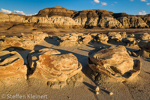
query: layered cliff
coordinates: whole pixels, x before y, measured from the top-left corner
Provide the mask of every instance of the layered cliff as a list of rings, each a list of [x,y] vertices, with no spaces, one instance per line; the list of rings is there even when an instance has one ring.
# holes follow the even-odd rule
[[[10,29],[12,27],[19,25],[17,24],[22,24],[25,26],[27,25],[45,27],[53,27],[60,28],[58,27],[69,28],[91,28],[95,27],[104,28],[149,28],[150,24],[150,16],[148,15],[143,16],[137,15],[129,15],[125,13],[114,13],[110,11],[99,9],[89,10],[77,11],[71,10],[61,7],[57,6],[57,7],[50,8],[46,8],[39,11],[37,15],[31,16],[23,16],[15,14],[7,14],[0,12],[0,26],[5,25],[5,23],[11,23],[11,25],[7,28]]]

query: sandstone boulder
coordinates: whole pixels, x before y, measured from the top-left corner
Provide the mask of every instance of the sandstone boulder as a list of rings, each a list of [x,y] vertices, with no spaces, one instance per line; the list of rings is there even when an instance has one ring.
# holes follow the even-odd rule
[[[71,34],[66,34],[62,36],[58,36],[58,39],[61,40],[59,44],[59,46],[63,46],[68,47],[74,46],[78,44],[78,34],[73,33]]]
[[[141,40],[138,44],[141,49],[143,49],[150,50],[150,40]]]
[[[126,32],[122,32],[120,33],[122,37],[122,38],[126,38],[127,36]]]
[[[26,49],[33,49],[35,45],[39,43],[45,39],[45,37],[48,37],[48,34],[41,32],[34,32],[31,34],[22,34],[22,36],[18,37],[17,36],[9,37],[5,37],[1,38],[0,43],[1,49],[0,47],[1,50],[5,49],[9,47],[20,47]]]
[[[33,73],[28,77],[31,78],[35,78],[47,81],[49,84],[51,86],[55,84],[56,85],[55,83],[57,83],[58,87],[59,88],[65,85],[67,80],[80,72],[81,72],[82,66],[78,61],[78,60],[72,53],[66,54],[60,54],[60,52],[56,50],[52,49],[49,49],[45,48],[47,49],[42,49],[38,51],[33,51],[28,55],[27,60],[29,65],[28,65],[31,70],[33,70]],[[58,84],[61,83],[63,84]],[[54,87],[55,89],[55,86]]]
[[[105,34],[98,34],[97,37],[97,41],[101,42],[102,43],[107,43],[108,39],[109,40],[107,35]]]
[[[116,47],[112,47],[104,49],[101,50],[97,52],[93,55],[89,56],[89,61],[88,61],[90,69],[94,72],[97,72],[101,74],[105,74],[109,76],[110,77],[117,79],[117,80],[122,82],[123,81],[127,80],[128,78],[132,79],[131,78],[139,74],[140,71],[140,61],[138,61],[139,64],[136,66],[134,66],[135,64],[133,60],[133,58],[131,58],[127,52],[126,48],[123,46],[120,46]],[[133,69],[136,68],[137,68],[137,70]],[[127,74],[128,72],[128,76]]]
[[[109,40],[114,40],[120,42],[118,41],[122,41],[122,37],[120,33],[121,32],[108,32],[107,34],[109,38]]]
[[[150,34],[146,33],[145,33],[140,36],[141,38],[141,40],[149,40],[150,38]]]
[[[68,47],[76,46],[78,43],[77,41],[65,40],[61,42],[60,41],[59,46]]]
[[[87,34],[89,35],[84,35],[82,36],[83,42],[83,44],[87,44],[91,42],[92,38],[93,39],[91,35]]]
[[[134,38],[136,36],[133,34],[129,34],[128,37]]]
[[[25,64],[24,66],[24,60],[18,52],[14,51],[11,52],[7,51],[0,51],[0,81],[11,78],[20,78],[27,79],[27,68]]]
[[[128,37],[123,39],[122,40],[122,41],[128,44],[128,43],[132,44],[136,42],[135,38]]]

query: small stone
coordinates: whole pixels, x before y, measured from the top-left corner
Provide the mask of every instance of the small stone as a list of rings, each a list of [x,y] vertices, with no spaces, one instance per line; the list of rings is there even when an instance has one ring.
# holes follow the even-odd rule
[[[96,94],[97,96],[99,93],[99,91],[97,91]]]
[[[112,96],[113,94],[113,92],[110,92],[109,95]]]
[[[100,90],[98,85],[97,87],[96,85],[95,91],[98,92]]]

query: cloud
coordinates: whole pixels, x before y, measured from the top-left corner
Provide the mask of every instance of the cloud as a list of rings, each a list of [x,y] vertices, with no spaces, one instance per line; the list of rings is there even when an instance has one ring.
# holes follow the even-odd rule
[[[130,0],[131,2],[135,0]]]
[[[150,3],[147,3],[147,5],[150,5]]]
[[[95,3],[99,3],[101,1],[97,0],[94,0]]]
[[[26,14],[22,11],[20,11],[14,10],[15,13],[20,15],[24,15]]]
[[[148,2],[145,0],[140,0],[143,2]]]
[[[138,15],[146,15],[146,11],[141,10],[143,11],[138,13],[140,14]]]
[[[114,2],[117,3],[119,2]]]
[[[13,13],[11,11],[1,8],[1,11],[7,14]]]
[[[108,4],[105,2],[101,2],[102,6],[106,6]]]

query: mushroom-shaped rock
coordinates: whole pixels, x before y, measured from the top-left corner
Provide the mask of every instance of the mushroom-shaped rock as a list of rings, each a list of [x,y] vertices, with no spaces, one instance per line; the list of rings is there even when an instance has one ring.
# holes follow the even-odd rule
[[[115,47],[114,46],[109,48],[103,49],[101,50],[96,53],[92,56],[89,56],[89,63],[88,61],[90,69],[91,69],[95,72],[108,74],[107,75],[109,76],[119,80],[120,81],[124,81],[138,74],[139,74],[140,70],[140,66],[138,63],[138,66],[133,66],[135,65],[133,59],[134,58],[131,58],[127,52],[126,48],[123,46],[121,46]],[[133,68],[137,68],[136,70]],[[127,74],[128,72],[128,76]]]
[[[0,51],[0,81],[5,80],[3,79],[14,78],[22,78],[26,79],[27,77],[27,68],[24,64],[24,60],[18,52],[14,51],[11,52],[7,51]]]
[[[47,81],[54,82],[66,82],[67,79],[75,75],[81,71],[82,67],[82,66],[78,61],[78,60],[75,55],[71,54],[73,53],[64,54],[60,54],[60,52],[56,50],[52,49],[42,49],[38,51],[32,51],[27,57],[28,63],[31,70],[32,68],[33,72],[29,77],[30,78],[36,78]]]

